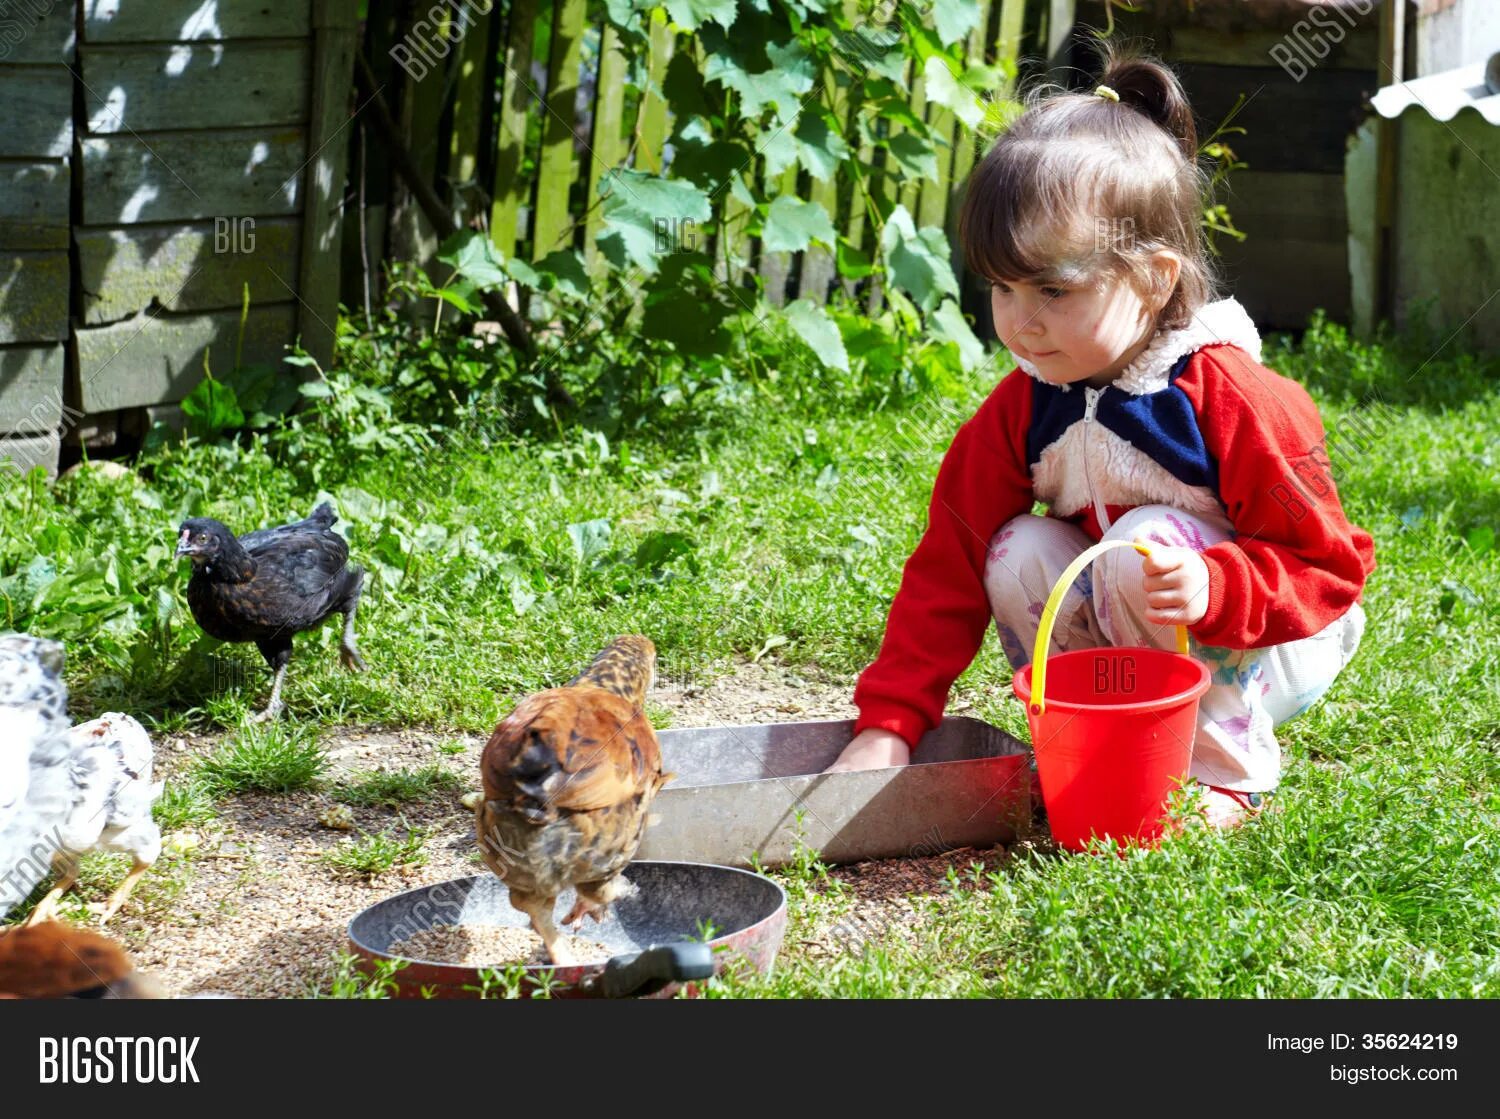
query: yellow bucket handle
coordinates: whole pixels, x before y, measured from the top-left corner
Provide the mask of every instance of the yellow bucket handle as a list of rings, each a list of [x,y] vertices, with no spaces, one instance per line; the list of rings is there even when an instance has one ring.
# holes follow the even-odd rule
[[[1102,553],[1114,548],[1132,548],[1144,557],[1152,553],[1149,545],[1123,540],[1110,540],[1097,543],[1080,554],[1064,571],[1052,589],[1045,604],[1036,639],[1033,660],[1031,713],[1038,716],[1045,711],[1045,685],[1047,670],[1046,660],[1052,632],[1062,597],[1083,569]],[[1175,626],[1177,650],[1180,654],[1187,654],[1189,649],[1188,633],[1185,626]]]

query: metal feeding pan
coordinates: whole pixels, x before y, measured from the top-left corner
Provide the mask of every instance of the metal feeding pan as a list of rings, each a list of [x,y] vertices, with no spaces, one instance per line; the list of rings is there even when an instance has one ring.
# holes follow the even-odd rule
[[[784,935],[787,912],[783,888],[763,876],[727,867],[688,862],[636,861],[623,872],[638,892],[614,903],[603,923],[584,922],[577,932],[617,953],[608,961],[571,966],[529,965],[524,970],[532,978],[551,971],[553,997],[671,996],[684,984],[710,977],[737,957],[759,972],[768,972]],[[477,998],[481,982],[478,967],[401,956],[392,946],[418,932],[438,926],[497,926],[530,928],[528,916],[510,907],[507,888],[497,876],[488,873],[449,881],[392,896],[360,912],[348,925],[348,942],[353,953],[365,961],[392,959],[408,962],[393,977],[400,997]],[[557,902],[559,916],[572,907],[575,895],[570,889]]]
[[[998,728],[972,717],[948,717],[921,740],[908,767],[822,775],[852,738],[854,721],[841,720],[659,731],[664,769],[677,774],[652,804],[660,822],[647,829],[639,853],[642,858],[698,860],[734,866],[749,866],[754,855],[763,866],[778,866],[793,860],[799,841],[830,864],[874,858],[929,855],[964,846],[982,847],[1011,842],[1030,820],[1032,779],[1028,746]]]

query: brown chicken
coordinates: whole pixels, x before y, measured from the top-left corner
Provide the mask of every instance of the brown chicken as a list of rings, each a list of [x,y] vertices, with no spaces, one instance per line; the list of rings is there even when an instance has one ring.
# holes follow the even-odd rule
[[[123,950],[112,940],[90,931],[54,921],[33,926],[15,927],[0,932],[0,997],[30,998],[100,997],[105,998],[161,998],[163,993],[155,981],[137,971]]]
[[[566,686],[529,696],[495,728],[481,758],[482,796],[473,797],[477,835],[485,862],[507,885],[512,906],[528,914],[554,965],[569,964],[553,917],[556,898],[570,887],[576,887],[577,901],[562,923],[577,926],[586,915],[602,921],[611,902],[633,891],[621,874],[638,849],[655,794],[672,775],[662,773],[659,743],[642,709],[655,669],[655,647],[645,636],[622,636],[595,657],[589,668]]]

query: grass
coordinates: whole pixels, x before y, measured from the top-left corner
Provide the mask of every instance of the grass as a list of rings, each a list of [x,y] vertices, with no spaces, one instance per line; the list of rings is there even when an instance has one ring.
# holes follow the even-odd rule
[[[361,839],[347,839],[320,856],[322,861],[337,872],[345,875],[372,878],[400,866],[419,866],[426,863],[427,857],[424,846],[430,832],[423,829],[411,829],[404,837],[388,833],[372,834],[361,831]]]
[[[367,806],[380,805],[396,807],[408,802],[424,799],[437,793],[458,790],[463,784],[456,774],[437,763],[416,769],[362,773],[343,783],[334,793],[338,800],[353,806]]]
[[[354,555],[371,569],[358,629],[370,674],[340,671],[335,627],[298,637],[280,727],[245,729],[199,772],[209,796],[306,787],[323,773],[318,729],[346,723],[483,734],[522,694],[569,679],[610,636],[644,631],[659,645],[661,678],[683,686],[757,655],[849,684],[875,653],[902,564],[921,533],[934,470],[955,428],[990,388],[994,377],[899,402],[829,400],[790,407],[745,389],[717,423],[601,443],[576,432],[548,446],[503,438],[482,449],[439,445],[420,460],[393,454],[356,469],[315,463],[315,478],[274,465],[253,448],[168,448],[131,481],[83,475],[51,495],[30,485],[0,493],[0,626],[48,573],[21,576],[43,555],[53,578],[24,624],[69,641],[69,681],[79,713],[118,707],[152,719],[157,730],[234,726],[264,700],[269,678],[253,651],[206,643],[182,608],[183,573],[169,558],[173,526],[190,512],[219,516],[241,531],[304,514],[324,491],[338,499]],[[1299,344],[1269,344],[1266,359],[1309,385],[1330,434],[1335,474],[1349,518],[1375,534],[1379,566],[1365,591],[1369,624],[1358,656],[1316,708],[1278,731],[1288,763],[1276,813],[1232,834],[1191,832],[1155,851],[1114,859],[1017,856],[991,875],[955,868],[948,891],[919,903],[923,918],[913,945],[861,924],[849,894],[811,858],[777,872],[793,896],[788,938],[771,979],[742,976],[720,986],[727,997],[901,995],[1397,997],[1500,996],[1500,845],[1493,842],[1500,805],[1499,555],[1493,541],[1499,520],[1500,366],[1402,339],[1365,347],[1321,323]],[[954,692],[979,716],[1024,735],[1021,710],[1007,698],[1010,672],[992,635]],[[376,874],[420,853],[422,840],[381,834],[336,849],[352,874]],[[442,790],[441,778],[408,774],[347,783],[352,795],[390,804]],[[814,930],[843,919],[852,931],[835,960],[805,951]],[[187,821],[204,800],[170,782],[161,815]]]
[[[328,761],[317,741],[317,729],[285,721],[261,726],[247,724],[214,754],[202,760],[195,769],[195,775],[207,792],[215,797],[247,793],[285,793],[314,786],[327,767]]]
[[[211,784],[196,773],[185,777],[166,780],[161,796],[152,805],[153,818],[163,833],[168,833],[196,824],[206,823],[218,817]]]

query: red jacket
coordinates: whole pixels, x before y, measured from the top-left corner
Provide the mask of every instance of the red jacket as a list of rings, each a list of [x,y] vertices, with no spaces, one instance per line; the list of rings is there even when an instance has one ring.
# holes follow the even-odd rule
[[[941,718],[952,683],[971,663],[992,620],[983,580],[988,541],[1004,523],[1046,501],[1049,515],[1078,524],[1093,540],[1124,511],[1142,504],[1167,504],[1228,525],[1236,538],[1201,552],[1209,573],[1208,612],[1190,630],[1203,645],[1252,649],[1305,638],[1322,630],[1358,601],[1375,559],[1371,535],[1346,520],[1331,476],[1319,413],[1302,386],[1258,364],[1259,340],[1236,303],[1228,299],[1203,310],[1192,328],[1160,335],[1118,381],[1102,390],[1049,385],[1020,368],[1004,379],[956,435],[938,471],[924,536],[906,564],[878,657],[860,677],[853,699],[860,712],[855,731],[875,726],[891,730],[913,745]]]

